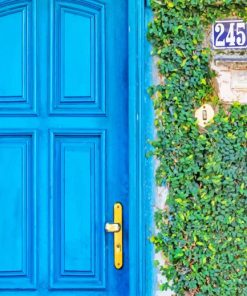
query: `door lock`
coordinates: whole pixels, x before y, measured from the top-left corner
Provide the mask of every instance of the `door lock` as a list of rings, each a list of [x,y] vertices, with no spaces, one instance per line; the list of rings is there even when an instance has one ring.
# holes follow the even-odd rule
[[[105,224],[105,228],[106,232],[110,233],[114,233],[114,265],[116,269],[121,269],[123,265],[123,219],[122,214],[123,216],[123,211],[122,204],[120,203],[115,203],[114,206],[114,223],[107,223]]]

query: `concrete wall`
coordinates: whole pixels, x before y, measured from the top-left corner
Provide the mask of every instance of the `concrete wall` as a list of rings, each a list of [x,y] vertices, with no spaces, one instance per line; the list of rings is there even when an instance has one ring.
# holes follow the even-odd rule
[[[238,55],[239,56],[233,55],[221,55],[219,56],[214,56],[214,59],[211,64],[211,68],[216,72],[216,78],[214,79],[215,89],[219,97],[224,103],[228,104],[237,101],[246,105],[247,101],[247,57]]]

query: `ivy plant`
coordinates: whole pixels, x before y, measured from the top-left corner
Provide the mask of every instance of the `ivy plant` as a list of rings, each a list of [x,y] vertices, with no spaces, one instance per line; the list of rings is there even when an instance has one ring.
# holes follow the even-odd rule
[[[160,286],[162,290],[172,289],[176,295],[202,296],[206,295],[233,296],[247,296],[247,122],[247,105],[235,103],[227,107],[219,100],[214,90],[212,80],[216,74],[210,69],[211,51],[205,44],[206,31],[215,20],[230,17],[246,19],[247,13],[246,0],[150,0],[154,16],[148,28],[148,38],[153,46],[153,55],[158,57],[157,65],[160,75],[160,84],[150,87],[149,92],[153,100],[155,111],[155,126],[157,130],[157,136],[151,143],[154,149],[152,153],[159,163],[156,175],[157,185],[168,185],[169,193],[163,209],[157,209],[155,216],[157,232],[151,239],[157,252],[162,252],[165,258],[159,265],[160,270],[167,280]],[[211,123],[204,129],[199,127],[194,115],[196,109],[205,103],[213,105],[217,113]]]

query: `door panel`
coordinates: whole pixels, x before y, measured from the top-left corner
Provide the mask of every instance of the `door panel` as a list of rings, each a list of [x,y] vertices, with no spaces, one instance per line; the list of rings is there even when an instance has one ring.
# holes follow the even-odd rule
[[[34,165],[35,167],[34,159],[35,137],[31,134],[21,134],[8,132],[6,133],[0,133],[0,189],[0,242],[0,284],[1,288],[14,288],[18,287],[28,289],[33,288],[35,279],[35,266],[36,256],[34,247],[35,243],[35,193],[33,183],[35,180]]]
[[[3,296],[12,295],[60,295],[129,295],[128,204],[128,81],[127,2],[124,0],[0,0],[0,199],[0,292]],[[104,223],[113,221],[113,207],[115,202],[122,202],[124,211],[124,267],[120,270],[114,269],[113,244],[113,234],[105,234]]]
[[[8,115],[13,114],[34,114],[36,110],[35,89],[35,41],[33,29],[35,28],[35,24],[33,21],[35,18],[35,6],[33,3],[26,1],[14,1],[7,3],[4,1],[0,1],[0,56],[1,71],[0,72],[0,114],[4,114]]]
[[[105,139],[103,131],[94,132],[82,131],[51,132],[52,144],[51,150],[53,157],[51,172],[54,178],[50,180],[53,185],[53,218],[51,221],[53,230],[52,241],[52,249],[55,250],[53,258],[53,281],[50,287],[59,289],[68,288],[82,288],[93,289],[105,287],[105,276],[104,272],[105,268],[104,232],[102,226],[105,220],[105,207],[104,203],[105,197],[105,174],[104,170],[105,156]]]
[[[105,14],[106,6],[110,1],[107,3],[95,1],[81,1],[77,2],[65,1],[57,1],[51,7],[52,18],[51,19],[51,48],[52,52],[51,61],[51,82],[53,92],[51,96],[51,113],[58,113],[63,115],[70,114],[93,115],[98,114],[102,115],[105,114],[105,25]]]

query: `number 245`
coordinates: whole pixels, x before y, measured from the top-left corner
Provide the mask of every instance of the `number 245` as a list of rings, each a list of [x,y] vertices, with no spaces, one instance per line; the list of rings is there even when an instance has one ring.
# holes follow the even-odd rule
[[[219,33],[216,39],[215,45],[218,47],[225,47],[227,42],[230,46],[244,46],[246,42],[247,37],[246,36],[246,24],[241,22],[237,23],[230,23],[229,30],[227,35],[225,39],[222,40],[221,38],[225,31],[225,25],[221,23],[217,23],[215,26],[215,33]]]

